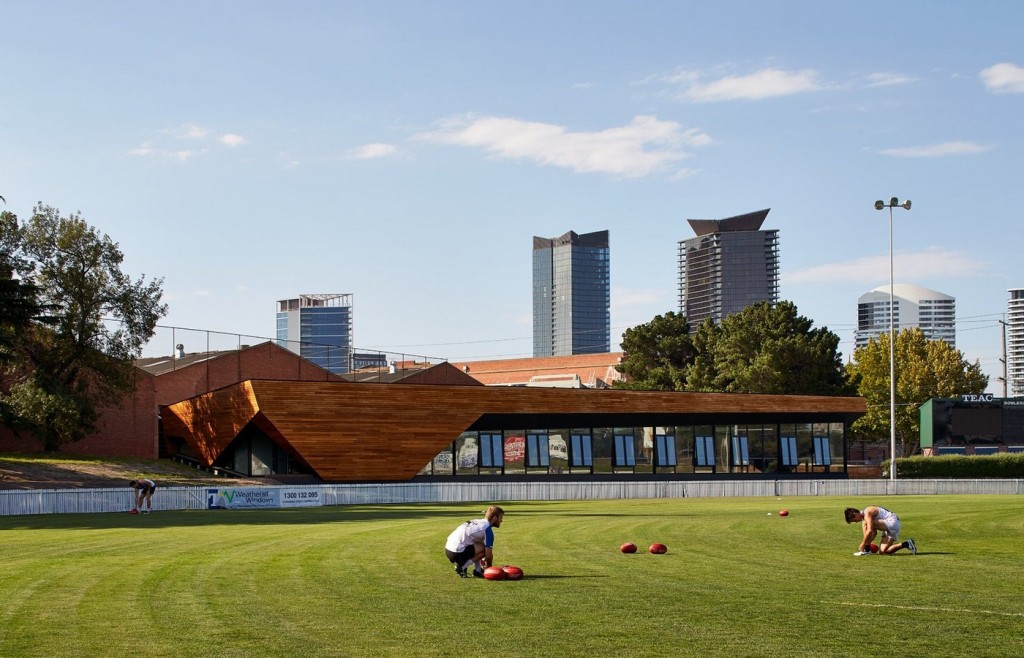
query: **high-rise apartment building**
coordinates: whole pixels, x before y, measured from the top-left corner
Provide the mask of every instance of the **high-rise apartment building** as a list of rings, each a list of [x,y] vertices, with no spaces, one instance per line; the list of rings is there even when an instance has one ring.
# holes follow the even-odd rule
[[[1013,396],[1024,396],[1024,288],[1009,289],[1010,297],[1008,303],[1006,328],[1007,332],[1006,364],[1007,370],[1006,377],[1009,394]]]
[[[940,292],[908,284],[894,284],[893,289],[894,297],[893,324],[896,331],[905,328],[919,328],[928,340],[943,340],[954,348],[956,344],[955,317],[955,298]],[[858,321],[856,335],[856,347],[866,346],[871,339],[890,332],[890,285],[882,285],[858,298]]]
[[[570,231],[559,237],[552,239],[533,237],[533,356],[538,357],[610,352],[610,284],[609,231],[600,231],[580,235]]]
[[[332,372],[339,374],[349,372],[352,349],[353,331],[352,294],[304,294],[295,299],[279,300],[277,315],[277,341],[279,345]]]
[[[770,209],[717,220],[697,219],[687,220],[697,237],[678,242],[678,263],[679,308],[690,324],[691,331],[709,317],[717,322],[756,303],[766,301],[775,304],[778,300],[779,243],[778,230],[760,230]]]

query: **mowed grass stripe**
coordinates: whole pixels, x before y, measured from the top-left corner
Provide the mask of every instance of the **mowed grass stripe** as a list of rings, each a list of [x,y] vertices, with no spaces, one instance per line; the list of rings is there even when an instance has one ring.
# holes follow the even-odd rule
[[[1014,496],[904,496],[881,499],[772,498],[533,502],[507,502],[505,523],[497,532],[497,563],[523,566],[527,579],[512,583],[457,578],[442,554],[444,538],[461,521],[480,516],[484,504],[364,506],[262,511],[162,512],[137,517],[119,514],[0,518],[0,656],[150,655],[155,656],[452,656],[467,652],[527,656],[579,655],[864,655],[863,629],[868,627],[881,646],[898,646],[903,654],[1024,655],[1024,609],[1018,586],[1024,503]],[[853,558],[859,532],[842,521],[842,508],[872,503],[887,505],[901,515],[905,535],[917,538],[922,554]],[[669,545],[668,555],[649,555],[646,548],[655,541]],[[622,555],[617,547],[628,540],[638,544],[638,555]],[[786,519],[776,515],[783,506],[792,512]]]

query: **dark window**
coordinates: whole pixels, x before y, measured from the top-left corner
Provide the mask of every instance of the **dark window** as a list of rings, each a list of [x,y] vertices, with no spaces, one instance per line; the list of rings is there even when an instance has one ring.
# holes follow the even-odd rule
[[[527,467],[548,467],[550,464],[550,455],[548,445],[549,442],[547,434],[527,434],[526,440],[527,442]]]
[[[782,466],[798,466],[798,457],[796,441],[795,437],[790,436],[788,437],[781,437],[780,441],[782,453]]]
[[[674,435],[658,434],[655,436],[656,460],[656,466],[677,466],[676,458],[675,439]]]
[[[481,452],[480,461],[481,466],[487,468],[499,468],[503,466],[502,434],[480,434],[480,448]]]
[[[593,463],[592,458],[591,435],[571,434],[570,457],[570,465],[580,467],[590,467]]]
[[[616,434],[614,437],[614,465],[630,467],[635,466],[635,453],[633,437],[629,435],[622,435]]]
[[[702,467],[713,467],[715,464],[714,438],[710,436],[696,436],[695,442],[696,465]]]

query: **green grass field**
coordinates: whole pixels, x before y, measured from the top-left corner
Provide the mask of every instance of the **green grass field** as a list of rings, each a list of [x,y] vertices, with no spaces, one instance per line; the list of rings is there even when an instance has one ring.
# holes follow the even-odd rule
[[[457,523],[479,515],[484,504],[332,507],[303,510],[174,512],[0,518],[0,656],[586,656],[805,656],[997,656],[1024,655],[1024,498],[1009,496],[904,496],[888,498],[748,498],[504,503],[507,515],[496,535],[496,562],[520,565],[527,577],[516,583],[457,578],[442,553],[444,539]],[[842,522],[842,508],[874,503],[892,508],[903,520],[904,536],[917,539],[920,555],[854,557],[860,528]],[[644,551],[653,541],[668,544],[668,555],[651,555]],[[634,541],[642,552],[625,556],[617,550],[624,541]]]

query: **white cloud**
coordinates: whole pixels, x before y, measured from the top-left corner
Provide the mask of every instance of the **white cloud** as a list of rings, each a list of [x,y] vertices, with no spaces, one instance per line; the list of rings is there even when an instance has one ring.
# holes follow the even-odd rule
[[[356,159],[371,159],[385,157],[392,155],[397,151],[394,145],[382,143],[372,143],[351,149],[347,153],[348,157]]]
[[[138,157],[146,157],[184,162],[197,155],[205,153],[207,149],[193,150],[169,150],[153,147],[150,142],[145,142],[141,146],[127,151],[127,155]]]
[[[176,129],[170,132],[180,139],[201,139],[206,137],[210,131],[194,123],[188,123],[180,126]]]
[[[969,155],[983,153],[992,149],[992,146],[968,141],[955,141],[931,145],[885,149],[878,151],[884,155],[907,158],[934,158],[955,155]]]
[[[572,132],[562,126],[502,117],[467,115],[443,121],[439,130],[415,135],[416,140],[481,149],[499,158],[530,160],[539,164],[567,168],[579,173],[602,173],[624,178],[638,178],[662,171],[690,155],[685,149],[703,146],[712,142],[710,137],[696,129],[685,129],[676,122],[659,120],[650,116],[637,116],[627,125],[594,132]]]
[[[920,251],[895,253],[893,258],[894,272],[898,280],[918,280],[932,278],[946,278],[955,272],[957,276],[975,276],[985,273],[986,262],[974,259],[965,253],[938,247],[933,247]],[[885,254],[813,267],[782,274],[783,284],[873,283],[888,278],[889,268],[889,254]]]
[[[596,85],[592,82],[582,82],[571,85],[571,89],[589,89],[594,87]]]
[[[867,75],[868,82],[865,86],[869,88],[878,87],[904,85],[915,81],[917,79],[903,74],[884,72],[878,72]]]
[[[987,89],[996,93],[1024,93],[1024,68],[1011,63],[1003,62],[981,71],[980,75]]]
[[[246,144],[249,142],[245,138],[237,134],[227,133],[218,138],[218,141],[222,144],[231,147],[238,147]]]
[[[677,94],[677,98],[697,102],[714,102],[734,100],[758,100],[820,90],[824,87],[817,81],[818,75],[816,71],[809,69],[798,71],[791,71],[769,68],[746,75],[731,75],[706,83],[700,83],[698,73],[683,71],[664,79],[669,83],[680,84],[686,87]]]

